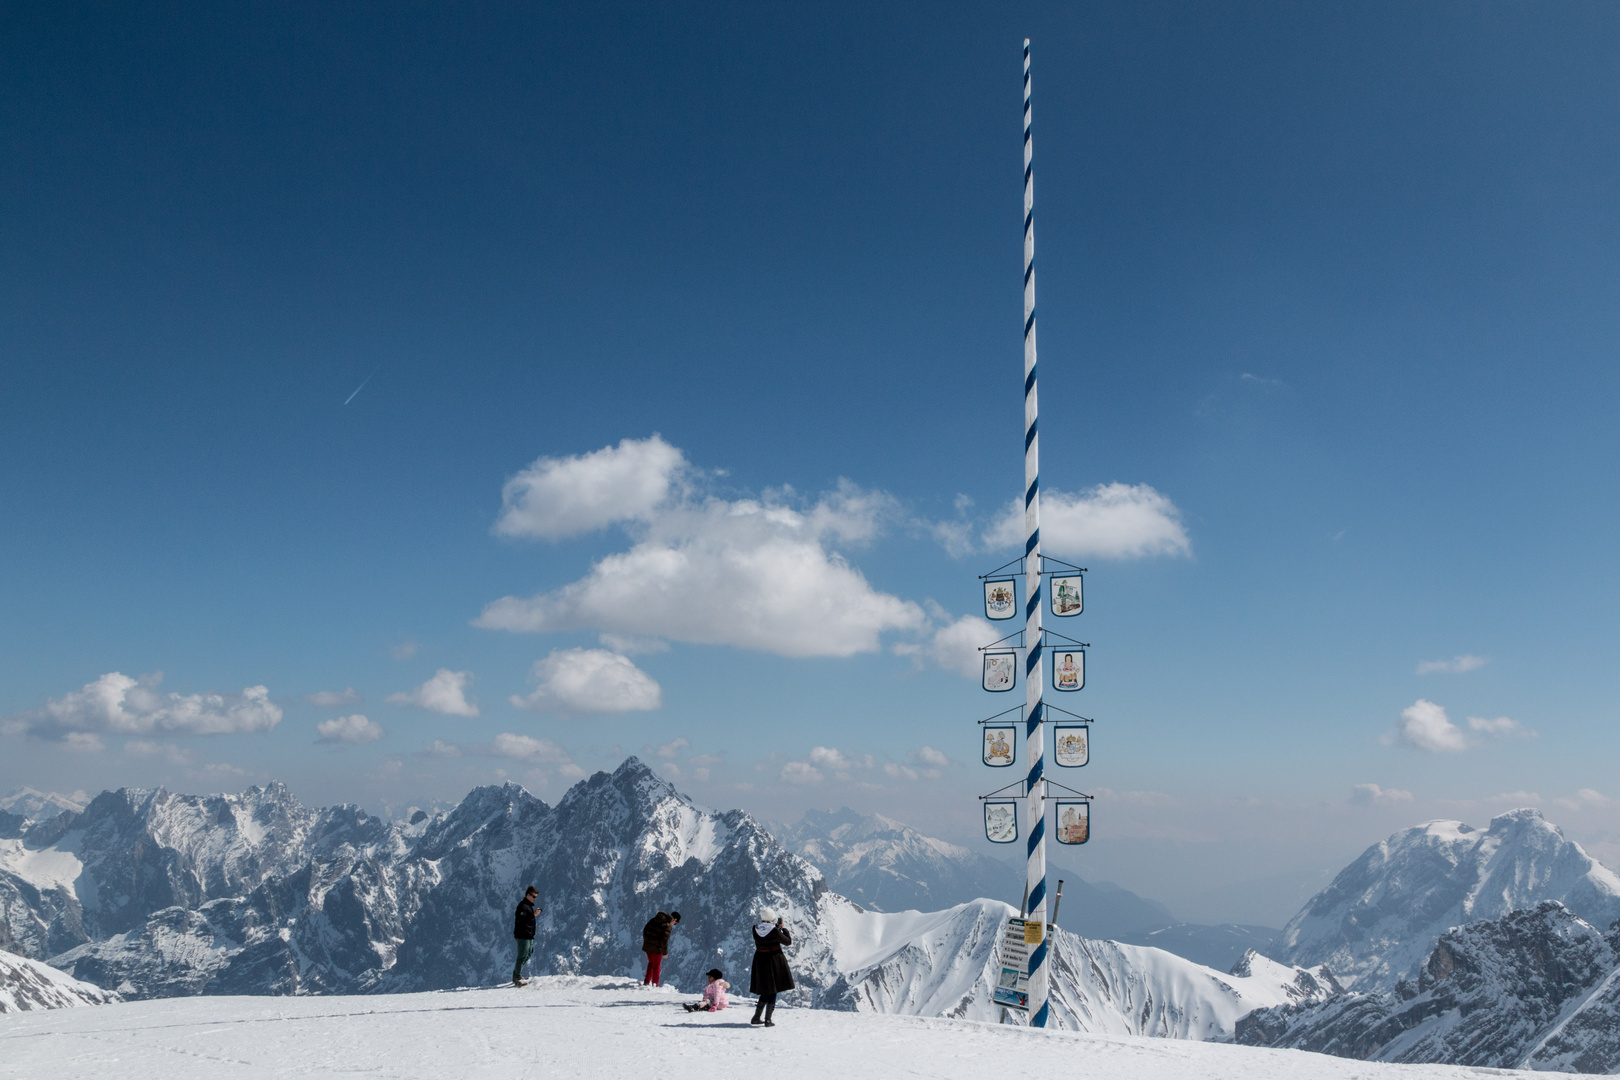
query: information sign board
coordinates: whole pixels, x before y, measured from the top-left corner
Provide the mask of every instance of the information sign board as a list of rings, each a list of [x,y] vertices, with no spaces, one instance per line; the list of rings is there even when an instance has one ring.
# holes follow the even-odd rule
[[[1009,920],[1001,941],[999,975],[993,994],[993,1003],[1028,1012],[1028,962],[1031,945],[1027,943],[1031,927],[1034,927],[1035,941],[1039,943],[1042,927],[1041,923],[1026,923],[1025,919],[1015,918]]]

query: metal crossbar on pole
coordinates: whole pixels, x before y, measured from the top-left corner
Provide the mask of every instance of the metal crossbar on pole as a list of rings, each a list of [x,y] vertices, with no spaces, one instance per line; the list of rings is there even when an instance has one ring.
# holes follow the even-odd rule
[[[1026,789],[1026,820],[1029,825],[1028,854],[1026,871],[1027,921],[1040,927],[1040,942],[1032,943],[1028,964],[1029,1015],[1031,1027],[1045,1027],[1049,1019],[1046,910],[1045,817],[1042,601],[1042,573],[1040,535],[1039,462],[1033,214],[1033,191],[1030,62],[1030,42],[1025,38],[1023,59],[1024,267],[1025,514],[1026,686],[1026,749],[1029,766]]]

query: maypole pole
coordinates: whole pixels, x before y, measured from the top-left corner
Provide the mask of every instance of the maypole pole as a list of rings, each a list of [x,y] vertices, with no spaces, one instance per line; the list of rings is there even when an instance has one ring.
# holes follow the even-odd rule
[[[1030,1026],[1045,1027],[1049,1018],[1045,865],[1044,686],[1042,623],[1042,578],[1039,501],[1034,255],[1030,61],[1030,40],[1025,38],[1023,59],[1024,263],[1025,515],[1026,680],[1026,749],[1029,766],[1026,782],[1026,818],[1029,828],[1026,886],[1026,927],[1038,929],[1027,960]]]

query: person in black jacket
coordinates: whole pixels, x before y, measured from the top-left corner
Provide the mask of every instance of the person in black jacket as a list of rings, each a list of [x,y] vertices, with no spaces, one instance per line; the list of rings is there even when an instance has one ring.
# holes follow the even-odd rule
[[[537,888],[531,885],[526,889],[524,897],[516,909],[513,932],[517,948],[517,957],[512,976],[513,986],[523,986],[522,969],[532,956],[534,949],[534,939],[536,932],[536,918],[541,910],[536,908],[535,903],[538,893]]]
[[[749,1023],[774,1027],[773,1016],[777,994],[794,989],[794,982],[782,951],[783,946],[791,945],[791,935],[773,909],[766,907],[759,912],[759,921],[753,928],[753,937],[756,949],[751,971],[750,992],[757,996],[756,1012]]]
[[[643,950],[647,956],[647,967],[643,985],[661,986],[661,962],[668,953],[672,931],[682,918],[678,911],[667,913],[660,911],[643,927]]]

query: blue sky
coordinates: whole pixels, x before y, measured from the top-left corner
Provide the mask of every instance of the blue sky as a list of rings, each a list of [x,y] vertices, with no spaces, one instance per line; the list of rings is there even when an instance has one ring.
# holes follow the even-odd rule
[[[1001,781],[975,761],[975,721],[1001,706],[952,668],[947,629],[976,608],[977,575],[1011,557],[983,540],[1021,486],[1020,44],[1034,38],[1043,486],[1070,497],[1073,553],[1091,571],[1081,637],[1093,644],[1081,712],[1098,717],[1093,761],[1076,785],[1097,793],[1096,840],[1069,864],[1162,899],[1189,918],[1276,919],[1278,884],[1338,865],[1397,826],[1534,804],[1611,864],[1620,864],[1616,663],[1620,101],[1615,9],[1598,4],[1124,5],[651,5],[181,9],[158,5],[13,7],[0,16],[0,656],[0,787],[233,789],[279,777],[305,799],[398,810],[507,776],[553,798],[577,775],[644,752],[698,800],[778,818],[845,803],[972,843],[980,794]],[[493,600],[551,595],[634,554],[710,553],[664,607],[603,595],[548,607],[539,633],[474,624]],[[728,578],[746,562],[786,592]],[[782,606],[795,583],[826,605]]]

